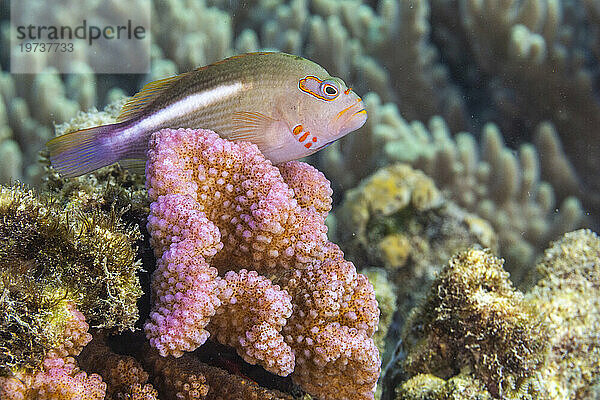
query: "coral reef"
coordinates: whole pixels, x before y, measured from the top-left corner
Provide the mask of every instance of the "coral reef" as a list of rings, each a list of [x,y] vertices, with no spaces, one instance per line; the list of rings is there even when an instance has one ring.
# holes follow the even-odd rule
[[[549,242],[566,232],[579,227],[584,223],[584,211],[579,201],[573,196],[564,198],[557,213],[556,200],[552,186],[540,180],[540,164],[545,165],[560,186],[563,196],[568,193],[568,187],[576,187],[572,181],[568,162],[562,155],[561,148],[552,125],[542,124],[538,129],[539,142],[542,150],[552,150],[541,156],[531,144],[524,144],[519,148],[518,157],[504,143],[498,128],[492,124],[485,125],[482,134],[482,140],[479,147],[471,134],[461,133],[452,138],[446,122],[438,117],[432,118],[428,129],[420,122],[407,123],[398,113],[397,108],[392,103],[382,104],[377,96],[368,96],[365,101],[369,114],[368,122],[356,136],[361,141],[372,141],[369,146],[350,142],[340,144],[338,148],[341,154],[330,157],[332,153],[325,155],[325,171],[337,171],[335,181],[347,185],[360,178],[371,168],[399,161],[407,163],[424,171],[445,194],[447,198],[467,210],[490,222],[498,236],[500,246],[499,254],[508,260],[511,274],[531,265]],[[355,169],[354,154],[361,149],[378,149],[376,154],[366,156],[373,164],[361,164],[359,169]]]
[[[598,335],[599,323],[598,281],[600,260],[600,237],[587,229],[565,234],[547,250],[537,267],[539,280],[536,285],[525,294],[513,289],[500,260],[483,250],[469,250],[454,257],[436,280],[425,303],[414,310],[405,328],[404,335],[385,377],[384,399],[447,398],[559,399],[589,399],[598,395],[595,385],[600,375]]]
[[[583,399],[599,397],[598,237],[586,230],[568,234],[543,253],[549,242],[580,226],[600,227],[600,148],[597,136],[599,105],[600,8],[597,0],[379,0],[295,0],[223,1],[152,0],[152,70],[146,75],[95,76],[85,59],[71,65],[75,74],[60,75],[50,68],[38,75],[8,74],[8,51],[0,56],[0,184],[19,180],[41,187],[46,195],[37,196],[20,187],[0,188],[0,368],[14,376],[0,378],[0,391],[16,398],[104,398],[104,378],[108,398],[231,398],[235,392],[244,398],[290,398],[288,387],[279,392],[198,360],[212,339],[233,347],[246,362],[289,378],[320,398],[352,397],[357,389],[369,399],[380,367],[376,348],[392,347],[404,325],[404,335],[386,375],[383,399],[543,399]],[[333,202],[330,184],[308,164],[296,162],[275,168],[244,158],[222,158],[211,148],[195,161],[172,153],[181,174],[172,176],[167,164],[152,167],[173,179],[149,181],[150,201],[139,167],[113,165],[80,178],[64,180],[53,172],[44,153],[38,162],[43,143],[54,135],[115,121],[124,94],[134,94],[143,84],[245,51],[281,50],[309,57],[344,79],[362,95],[370,115],[365,127],[312,157],[336,188]],[[138,277],[147,281],[132,244],[145,228],[147,214],[158,264],[155,271],[147,234],[142,253],[144,269],[153,272],[154,310],[145,323],[153,344],[165,354],[179,355],[205,343],[197,353],[161,358],[155,350],[127,351],[97,335],[78,360],[83,373],[72,359],[89,339],[81,315],[92,325],[124,330],[137,320]],[[435,278],[451,254],[477,243],[506,259],[506,270],[525,293],[514,291],[495,256],[478,249],[462,252]],[[75,21],[98,5],[85,1],[72,9],[56,9],[47,21]],[[0,17],[0,47],[10,48],[8,11]],[[512,340],[536,350],[529,354],[501,353],[496,346],[509,346]],[[361,275],[328,240],[339,238],[347,257],[363,268]],[[430,294],[407,323],[407,313],[429,289]],[[329,238],[323,221],[336,202],[343,202],[328,219]],[[140,337],[115,337],[124,347]],[[260,175],[243,183],[241,171]],[[101,113],[92,107],[116,101]],[[146,319],[146,298],[138,311]],[[378,325],[375,298],[382,309]],[[9,11],[9,3],[0,0],[0,9]]]
[[[121,330],[131,328],[138,317],[136,301],[142,293],[136,272],[141,266],[136,257],[134,243],[140,236],[138,229],[125,226],[114,211],[105,214],[97,210],[89,212],[74,208],[67,211],[51,198],[39,196],[19,186],[10,188],[0,187],[0,261],[1,323],[0,346],[3,350],[0,359],[0,369],[39,365],[47,350],[57,346],[56,328],[60,326],[65,310],[64,302],[71,302],[83,313],[91,324]]]
[[[335,213],[337,223],[336,230],[340,245],[348,257],[358,265],[384,268],[394,286],[397,296],[397,320],[402,320],[430,286],[435,276],[453,254],[477,244],[485,248],[496,249],[498,239],[492,227],[485,220],[466,212],[444,197],[429,177],[405,164],[395,164],[381,169],[367,178],[357,187],[347,191],[341,204]]]
[[[324,215],[329,208],[329,191],[324,176],[312,167],[291,162],[277,168],[264,158],[253,143],[230,143],[207,130],[164,130],[157,132],[151,141],[147,171],[148,194],[153,201],[148,224],[152,244],[159,262],[153,277],[154,306],[145,327],[150,343],[163,354],[180,355],[201,345],[210,334],[220,342],[233,346],[246,361],[260,364],[268,370],[281,375],[292,373],[292,379],[307,391],[321,398],[371,398],[380,368],[379,354],[371,337],[376,329],[379,312],[372,287],[364,276],[357,273],[353,264],[345,261],[339,247],[327,241]],[[295,182],[301,179],[307,180],[306,185]]]

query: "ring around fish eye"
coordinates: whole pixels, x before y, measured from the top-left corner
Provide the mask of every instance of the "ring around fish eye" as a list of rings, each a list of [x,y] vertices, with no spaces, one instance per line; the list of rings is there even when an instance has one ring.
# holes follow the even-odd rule
[[[335,99],[338,95],[339,91],[335,82],[336,81],[330,80],[326,80],[321,83],[321,87],[320,89],[322,94],[326,99],[331,100]]]

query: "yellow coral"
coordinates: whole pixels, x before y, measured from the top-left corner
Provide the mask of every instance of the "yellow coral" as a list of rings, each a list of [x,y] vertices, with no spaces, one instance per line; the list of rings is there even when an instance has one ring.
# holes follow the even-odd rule
[[[512,376],[517,380],[530,377],[543,363],[546,346],[546,331],[540,317],[524,299],[522,294],[514,289],[502,267],[502,262],[487,251],[473,249],[460,253],[451,259],[448,265],[434,282],[426,302],[410,318],[404,334],[404,345],[411,350],[402,365],[409,377],[424,371],[429,371],[439,377],[449,378],[462,368],[472,368],[493,396],[499,397],[508,384],[507,377]]]
[[[384,237],[377,245],[380,254],[380,258],[384,261],[385,265],[388,265],[396,267],[401,267],[405,265],[412,251],[412,246],[406,235],[401,233],[394,233]]]

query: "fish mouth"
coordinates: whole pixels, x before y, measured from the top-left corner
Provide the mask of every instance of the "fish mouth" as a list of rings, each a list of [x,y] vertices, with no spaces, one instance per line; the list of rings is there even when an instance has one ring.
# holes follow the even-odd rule
[[[341,123],[338,130],[338,137],[343,136],[363,126],[367,119],[367,112],[361,99],[359,97],[356,102],[350,106],[343,110],[338,115],[338,119]]]

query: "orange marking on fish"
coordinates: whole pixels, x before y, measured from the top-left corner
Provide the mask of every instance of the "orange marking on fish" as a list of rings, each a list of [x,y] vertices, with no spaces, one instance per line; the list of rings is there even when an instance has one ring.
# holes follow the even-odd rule
[[[313,135],[312,140],[313,143],[310,143],[305,144],[306,149],[307,148],[309,148],[313,145],[312,144],[317,142],[318,139],[314,136]]]
[[[349,88],[345,91],[344,92],[345,95],[351,94],[350,93],[352,90],[352,88]]]
[[[336,121],[346,112],[356,104],[353,104],[349,106],[340,111],[336,116],[334,121]],[[360,97],[359,99],[355,100],[358,102],[361,101]]]
[[[310,133],[308,132],[304,132],[304,134],[298,139],[301,143],[302,142],[308,137]]]
[[[303,128],[302,125],[296,125],[293,129],[293,134],[296,135],[302,132]]]

